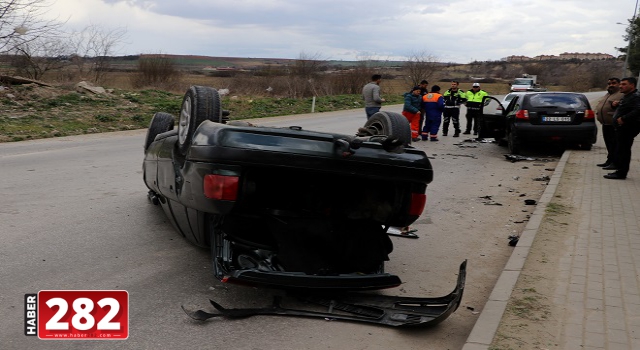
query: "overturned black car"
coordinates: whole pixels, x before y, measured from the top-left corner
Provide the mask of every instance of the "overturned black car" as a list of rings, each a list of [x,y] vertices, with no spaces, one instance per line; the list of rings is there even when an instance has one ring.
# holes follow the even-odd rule
[[[394,247],[387,233],[390,227],[408,226],[420,216],[426,203],[426,188],[433,178],[433,169],[425,153],[410,146],[411,137],[407,119],[396,113],[378,112],[354,136],[310,131],[293,126],[287,128],[259,127],[240,121],[229,121],[228,112],[222,110],[218,92],[210,87],[193,86],[185,93],[177,127],[171,114],[161,112],[154,115],[146,136],[143,170],[150,201],[161,206],[179,233],[193,244],[211,249],[215,277],[222,281],[258,285],[297,291],[328,292],[381,289],[401,285],[400,277],[384,272],[384,263]],[[455,290],[447,297],[421,300],[438,304],[437,314],[429,319],[401,322],[397,325],[420,324],[447,316],[458,307],[464,286],[465,266],[463,262]]]

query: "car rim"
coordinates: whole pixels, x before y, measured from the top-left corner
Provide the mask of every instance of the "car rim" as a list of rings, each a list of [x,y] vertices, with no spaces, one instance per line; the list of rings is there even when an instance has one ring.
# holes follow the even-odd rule
[[[180,117],[178,131],[179,140],[180,144],[184,144],[187,138],[190,121],[191,115],[191,101],[190,97],[186,97],[180,112]]]
[[[384,132],[385,130],[383,125],[379,123],[372,123],[368,128],[372,131],[374,135],[382,135],[386,134]]]

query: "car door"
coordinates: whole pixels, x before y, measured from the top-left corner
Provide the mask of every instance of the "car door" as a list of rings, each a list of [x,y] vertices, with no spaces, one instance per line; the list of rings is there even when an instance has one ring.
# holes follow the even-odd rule
[[[499,100],[492,96],[485,96],[483,99],[483,103],[481,109],[481,119],[479,122],[480,129],[479,134],[479,138],[494,138],[497,140],[504,137],[505,127],[506,106],[503,106]]]

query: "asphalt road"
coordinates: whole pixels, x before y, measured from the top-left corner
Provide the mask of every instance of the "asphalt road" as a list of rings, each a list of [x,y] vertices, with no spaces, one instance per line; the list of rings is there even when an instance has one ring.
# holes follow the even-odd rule
[[[546,172],[560,154],[551,154],[550,162],[506,162],[503,156],[507,149],[490,143],[462,143],[463,139],[443,138],[441,142],[419,142],[415,145],[430,154],[436,177],[427,190],[427,210],[416,223],[420,239],[393,238],[395,249],[385,270],[401,276],[403,286],[383,293],[406,296],[442,296],[454,289],[459,263],[469,259],[467,285],[461,308],[436,328],[404,330],[343,322],[282,317],[256,317],[231,321],[219,319],[202,323],[190,320],[181,310],[181,305],[209,309],[208,298],[228,307],[267,307],[276,291],[220,283],[212,275],[209,252],[191,245],[177,235],[160,208],[148,203],[141,170],[145,130],[0,144],[0,233],[3,240],[0,253],[0,349],[181,349],[185,348],[242,349],[456,349],[462,346],[512,249],[507,244],[507,236],[522,229],[527,215],[534,210],[523,206],[521,198],[538,198],[544,190],[544,185],[530,179]],[[130,298],[130,337],[117,341],[42,340],[24,335],[24,294],[50,290],[105,289],[128,290]],[[299,125],[312,130],[352,133],[365,122],[364,110],[272,118],[255,122],[261,125]],[[541,157],[550,154],[533,151],[532,156]],[[384,109],[399,111],[399,105]]]

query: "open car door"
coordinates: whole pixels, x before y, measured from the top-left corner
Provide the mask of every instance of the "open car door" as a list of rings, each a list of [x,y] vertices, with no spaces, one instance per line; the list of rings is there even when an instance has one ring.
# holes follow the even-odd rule
[[[505,136],[506,120],[506,110],[507,106],[503,106],[499,100],[492,96],[485,96],[483,99],[483,103],[481,109],[481,118],[479,122],[480,128],[478,138],[494,138],[497,142]]]

